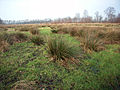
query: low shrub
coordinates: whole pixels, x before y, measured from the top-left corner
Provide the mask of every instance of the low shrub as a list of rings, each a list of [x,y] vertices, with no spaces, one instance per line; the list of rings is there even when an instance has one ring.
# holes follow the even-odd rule
[[[37,45],[41,45],[44,44],[44,40],[43,37],[39,36],[32,36],[31,41],[32,42]]]

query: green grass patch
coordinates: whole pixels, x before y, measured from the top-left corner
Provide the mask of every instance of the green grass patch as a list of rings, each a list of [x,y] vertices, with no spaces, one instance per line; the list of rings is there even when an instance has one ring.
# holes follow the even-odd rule
[[[26,89],[30,90],[32,88],[36,90],[46,89],[55,90],[59,89],[64,90],[119,90],[120,88],[119,84],[120,82],[120,55],[117,51],[120,46],[120,45],[106,45],[106,50],[105,50],[98,52],[94,52],[88,56],[78,60],[81,62],[77,62],[80,64],[76,64],[70,63],[69,68],[64,67],[58,62],[53,62],[49,56],[49,54],[47,51],[47,42],[43,45],[34,45],[31,41],[27,41],[27,42],[16,43],[12,45],[9,46],[9,50],[5,52],[0,52],[0,88],[1,90],[18,89]],[[52,34],[50,28],[46,27],[42,27],[41,29],[40,27],[40,32],[44,37],[44,35],[48,36],[48,35],[53,37],[57,35],[59,38],[59,34]],[[76,39],[67,34],[63,35],[63,36],[66,40],[67,43],[67,41],[71,41],[71,45],[72,44],[76,45],[74,47],[80,46],[80,42],[76,40]]]

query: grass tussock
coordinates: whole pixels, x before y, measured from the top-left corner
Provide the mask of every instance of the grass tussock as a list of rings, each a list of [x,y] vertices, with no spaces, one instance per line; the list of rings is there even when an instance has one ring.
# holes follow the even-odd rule
[[[5,52],[9,50],[9,43],[5,41],[1,41],[0,44],[0,50],[1,52]]]
[[[40,45],[44,44],[44,40],[43,37],[36,35],[38,36],[32,36],[31,40],[30,38],[31,42],[32,42],[36,45]]]
[[[52,29],[51,32],[54,33],[58,33],[58,30],[56,29]]]
[[[118,53],[120,53],[120,48],[118,48]]]
[[[59,60],[64,60],[68,58],[69,59],[73,57],[73,58],[77,56],[80,51],[79,51],[78,47],[74,45],[65,39],[64,37],[60,36],[53,36],[55,37],[52,36],[48,38],[48,43],[47,41],[48,45],[47,47],[48,51],[49,54],[51,54],[49,55],[53,57],[54,61]]]
[[[81,45],[83,48],[85,52],[90,53],[94,51],[97,52],[105,49],[104,45],[104,41],[100,39],[97,35],[97,34],[94,33],[96,32],[89,32],[89,31],[85,33],[84,37],[78,39],[81,41]]]
[[[23,26],[18,28],[20,32],[21,31],[29,31],[29,28],[27,26]],[[17,29],[17,28],[16,27],[16,29]]]
[[[108,31],[106,34],[106,40],[107,42],[105,43],[109,42],[107,43],[113,44],[117,44],[118,43],[119,45],[120,41],[120,31],[118,30],[119,31],[111,30],[113,31]]]
[[[13,45],[14,43],[23,42],[27,40],[28,38],[25,34],[17,32],[18,33],[11,33],[4,32],[0,33],[0,42],[1,40],[0,45],[1,50],[0,51],[7,51],[7,50],[9,46],[9,45]],[[3,49],[2,50],[2,48],[3,48]]]
[[[32,35],[39,35],[39,30],[35,28],[33,29],[31,29],[30,32]]]
[[[90,23],[84,24],[80,23],[72,24],[65,23],[63,24],[49,24],[50,28],[52,26],[57,28],[57,33],[62,33],[62,35],[54,34],[55,32],[51,33],[51,29],[46,26],[49,26],[44,24],[39,25],[19,25],[21,26],[14,25],[4,26],[6,28],[11,29],[23,27],[23,26],[33,28],[39,28],[40,34],[38,35],[31,35],[30,32],[30,28],[28,32],[24,32],[20,33],[15,31],[8,32],[10,31],[0,33],[0,51],[4,52],[6,53],[0,53],[0,89],[5,90],[15,89],[15,90],[19,89],[30,90],[82,90],[120,90],[120,53],[119,34],[120,36],[119,30],[120,24],[100,24],[94,23],[96,24]],[[29,36],[31,41],[23,42],[27,40],[26,34]],[[58,28],[64,28],[63,31]],[[4,27],[0,25],[0,28]],[[44,35],[44,38],[40,37]],[[84,54],[83,50],[86,52]],[[45,45],[44,43],[45,40]]]

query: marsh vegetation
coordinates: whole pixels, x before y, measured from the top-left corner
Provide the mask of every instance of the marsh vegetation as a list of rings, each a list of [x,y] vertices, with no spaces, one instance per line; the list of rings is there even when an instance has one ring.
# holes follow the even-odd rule
[[[120,24],[100,23],[67,23],[65,24],[42,24],[16,25],[1,25],[0,28],[0,89],[3,90],[13,89],[14,90],[44,90],[42,89],[51,90],[58,90],[56,89],[65,90],[119,90],[120,88]]]

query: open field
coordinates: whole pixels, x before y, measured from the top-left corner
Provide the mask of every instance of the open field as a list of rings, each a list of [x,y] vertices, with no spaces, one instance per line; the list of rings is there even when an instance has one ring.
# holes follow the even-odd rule
[[[11,25],[1,25],[0,28],[0,90],[11,90],[9,89],[16,90],[119,90],[120,88],[120,24],[104,23],[66,23],[64,24],[45,24]]]

